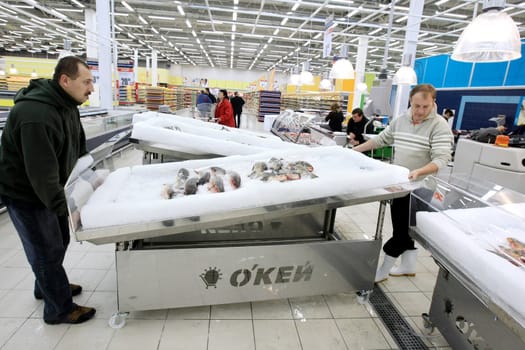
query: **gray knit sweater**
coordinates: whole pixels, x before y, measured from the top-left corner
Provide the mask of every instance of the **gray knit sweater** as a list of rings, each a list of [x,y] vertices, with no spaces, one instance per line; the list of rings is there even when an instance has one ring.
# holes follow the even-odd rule
[[[377,147],[382,147],[388,145],[394,145],[394,164],[406,167],[410,170],[414,170],[422,167],[431,162],[436,164],[440,168],[447,165],[451,158],[451,153],[453,142],[453,135],[445,119],[436,113],[435,109],[419,124],[413,125],[411,115],[411,108],[409,108],[406,113],[392,121],[385,130],[372,140]]]

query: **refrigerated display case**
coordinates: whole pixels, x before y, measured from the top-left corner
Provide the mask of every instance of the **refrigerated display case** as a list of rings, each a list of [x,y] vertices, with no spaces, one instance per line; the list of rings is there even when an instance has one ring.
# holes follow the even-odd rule
[[[271,132],[287,142],[298,144],[313,146],[328,146],[337,144],[334,139],[334,135],[327,130],[325,132],[315,125],[315,122],[318,118],[316,114],[310,114],[299,112],[295,112],[290,110],[286,110],[279,115],[275,120],[272,126]]]
[[[525,289],[525,195],[513,191],[500,186],[454,178],[445,181],[431,177],[426,180],[424,186],[414,191],[411,196],[411,235],[430,252],[440,267],[429,313],[423,315],[427,328],[437,327],[453,349],[525,349],[525,304],[523,300]]]

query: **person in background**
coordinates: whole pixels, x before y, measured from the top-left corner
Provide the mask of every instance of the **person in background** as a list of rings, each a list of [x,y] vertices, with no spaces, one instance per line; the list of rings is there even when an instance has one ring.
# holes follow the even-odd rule
[[[238,91],[234,92],[234,96],[230,101],[233,108],[234,115],[236,122],[236,128],[240,128],[241,115],[243,110],[243,106],[245,103],[244,98],[240,97]]]
[[[363,110],[359,108],[352,109],[352,118],[348,121],[347,128],[347,135],[348,141],[352,146],[356,146],[365,142],[363,134],[371,134],[373,131],[373,125],[369,121],[364,115]],[[366,126],[366,131],[364,130]]]
[[[209,113],[210,113],[212,101],[211,100],[204,90],[201,90],[199,95],[197,97],[196,105],[197,109],[199,112],[201,117],[209,117]]]
[[[453,135],[446,121],[436,113],[436,107],[435,103],[436,91],[432,85],[428,84],[416,85],[411,91],[409,97],[411,106],[406,113],[396,118],[377,136],[353,148],[354,151],[363,152],[388,145],[395,144],[394,164],[406,167],[409,171],[408,180],[419,180],[427,175],[435,173],[442,167],[446,166],[451,158]],[[417,251],[408,233],[410,196],[403,197],[394,199],[391,204],[391,214],[393,230],[393,236],[385,244],[383,248],[385,255],[383,262],[376,272],[375,282],[385,281],[389,276],[415,276]],[[401,255],[401,264],[394,268],[395,261]]]
[[[215,104],[216,102],[217,104],[217,100],[215,96],[216,95],[213,95],[208,87],[205,88],[206,93],[209,97],[211,101],[211,103]]]
[[[454,116],[454,112],[450,109],[446,108],[443,114],[443,116],[451,129],[453,128]]]
[[[325,118],[325,121],[328,121],[330,130],[339,132],[342,131],[342,123],[344,120],[344,116],[342,112],[340,104],[335,102],[336,103],[332,103],[330,108],[331,110]]]
[[[235,121],[232,106],[228,98],[227,90],[221,89],[218,96],[218,102],[217,106],[215,110],[215,117],[218,123],[227,126],[231,127],[235,127]]]
[[[53,79],[35,79],[30,81],[29,86],[18,91],[14,99],[15,104],[10,113],[1,138],[0,155],[0,196],[21,239],[24,250],[35,277],[34,294],[35,299],[44,299],[43,319],[48,324],[73,323],[81,323],[93,317],[96,312],[95,308],[80,306],[74,303],[71,297],[81,293],[82,286],[69,283],[63,262],[70,237],[67,207],[64,186],[79,157],[87,153],[85,134],[80,121],[78,106],[85,102],[93,91],[93,77],[87,64],[77,57],[69,56],[61,59],[55,68]]]

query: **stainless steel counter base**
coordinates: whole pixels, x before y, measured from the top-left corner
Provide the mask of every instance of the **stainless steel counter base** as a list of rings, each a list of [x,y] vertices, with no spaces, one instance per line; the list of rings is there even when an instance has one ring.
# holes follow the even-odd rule
[[[116,251],[116,262],[119,311],[121,312],[243,302],[366,290],[372,289],[382,240],[362,241],[320,241],[297,243],[250,246],[196,248],[188,249],[157,249]]]
[[[480,349],[525,349],[525,342],[501,320],[454,276],[441,266],[433,295],[429,316],[432,326],[437,327],[453,349],[463,350]]]

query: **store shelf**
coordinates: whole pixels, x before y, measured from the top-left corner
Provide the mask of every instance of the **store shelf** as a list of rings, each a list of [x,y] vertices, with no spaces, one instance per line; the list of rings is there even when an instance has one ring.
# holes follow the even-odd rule
[[[283,94],[281,101],[281,110],[290,109],[296,111],[313,110],[322,114],[330,111],[330,106],[334,103],[339,103],[343,111],[347,111],[349,93],[341,92],[320,92],[316,93],[291,93]]]
[[[281,106],[281,91],[267,91],[263,90],[258,92],[258,100],[257,117],[259,122],[264,122],[264,116],[271,114],[280,114]]]
[[[164,104],[164,88],[154,87],[147,87],[146,90],[146,106],[148,110],[158,110],[160,105]]]

